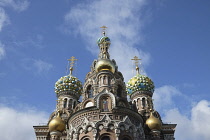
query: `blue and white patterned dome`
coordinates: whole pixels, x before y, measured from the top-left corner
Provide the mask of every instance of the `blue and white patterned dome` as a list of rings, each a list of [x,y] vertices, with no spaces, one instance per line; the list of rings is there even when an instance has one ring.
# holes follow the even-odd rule
[[[81,95],[82,93],[82,83],[78,80],[79,79],[75,77],[69,74],[69,75],[62,77],[55,83],[55,91],[57,94],[63,91],[71,91],[77,94]]]

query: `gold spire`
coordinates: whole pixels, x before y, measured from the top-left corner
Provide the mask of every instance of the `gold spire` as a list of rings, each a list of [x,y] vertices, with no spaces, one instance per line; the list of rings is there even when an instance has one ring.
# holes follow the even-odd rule
[[[139,68],[138,63],[139,65],[139,60],[142,60],[140,59],[136,56],[135,55],[133,59],[130,59],[135,61],[135,62],[137,75],[141,73],[139,73]]]
[[[103,27],[99,27],[102,28],[102,33],[105,37],[106,32],[105,34],[106,28],[109,28],[105,26],[101,26]]]
[[[71,59],[67,59],[70,63],[70,75],[72,75],[73,68],[74,64],[74,61],[78,60],[74,58],[76,57],[72,56]]]

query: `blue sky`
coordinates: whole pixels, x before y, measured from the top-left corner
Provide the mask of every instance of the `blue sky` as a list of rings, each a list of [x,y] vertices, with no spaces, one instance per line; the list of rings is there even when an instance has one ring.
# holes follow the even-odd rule
[[[135,73],[133,70],[134,66],[130,59],[136,55],[142,59],[141,73],[147,75],[154,81],[156,88],[153,98],[156,110],[159,111],[164,122],[178,123],[175,135],[177,140],[184,140],[189,139],[196,140],[201,139],[206,140],[210,139],[210,124],[209,118],[210,114],[210,73],[210,52],[210,1],[206,0],[199,1],[187,0],[154,0],[115,0],[111,1],[103,0],[80,0],[76,1],[70,0],[63,0],[59,1],[51,0],[38,0],[34,1],[26,0],[0,0],[0,90],[0,131],[6,135],[0,136],[1,140],[20,139],[29,139],[31,140],[35,138],[32,126],[41,123],[46,123],[51,112],[55,109],[56,97],[54,91],[54,85],[57,80],[68,73],[66,69],[68,63],[67,59],[74,55],[78,60],[73,75],[79,78],[83,83],[86,73],[90,71],[90,67],[94,59],[96,59],[99,51],[95,41],[101,36],[101,31],[100,27],[104,25],[108,27],[107,34],[110,38],[112,42],[110,49],[111,58],[115,59],[119,67],[119,69],[124,75],[126,83]]]

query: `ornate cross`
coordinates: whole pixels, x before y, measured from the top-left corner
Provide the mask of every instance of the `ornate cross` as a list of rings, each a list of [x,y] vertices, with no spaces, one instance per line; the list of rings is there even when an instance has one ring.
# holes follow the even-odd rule
[[[109,27],[103,26],[99,28],[102,28],[102,32],[105,37],[105,35],[106,28],[107,28]]]
[[[74,61],[78,60],[74,58],[76,57],[72,56],[70,60],[69,58],[68,61],[71,61],[70,66],[71,67],[73,67],[74,63]]]
[[[140,59],[136,56],[135,55],[133,59],[130,59],[135,61],[135,65],[138,66],[139,62],[139,60],[143,60],[141,59]]]
[[[135,55],[133,59],[130,60],[134,60],[136,67],[137,74],[139,74],[139,70],[138,63],[139,65],[139,60],[142,60],[140,59],[136,56]]]
[[[76,57],[72,56],[71,59],[67,59],[69,62],[70,60],[70,74],[72,74],[74,63],[74,61],[79,60],[74,58]]]

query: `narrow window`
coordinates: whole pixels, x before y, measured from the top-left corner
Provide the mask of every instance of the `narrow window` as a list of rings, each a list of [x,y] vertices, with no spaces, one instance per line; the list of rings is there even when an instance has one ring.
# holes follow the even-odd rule
[[[90,84],[87,88],[87,90],[88,98],[92,98],[93,97],[92,88]]]
[[[142,108],[145,108],[146,105],[145,98],[142,98]]]
[[[63,107],[66,108],[67,106],[67,99],[65,98],[64,100]]]

